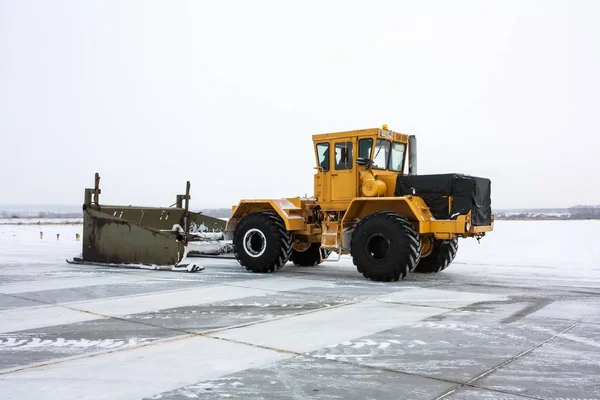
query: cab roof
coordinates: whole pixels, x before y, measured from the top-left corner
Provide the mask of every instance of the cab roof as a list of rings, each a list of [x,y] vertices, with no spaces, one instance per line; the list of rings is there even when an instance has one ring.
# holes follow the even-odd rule
[[[315,134],[312,138],[314,142],[357,137],[359,138],[366,137],[376,137],[406,143],[408,143],[408,135],[389,130],[384,125],[384,128],[372,128],[339,132]]]

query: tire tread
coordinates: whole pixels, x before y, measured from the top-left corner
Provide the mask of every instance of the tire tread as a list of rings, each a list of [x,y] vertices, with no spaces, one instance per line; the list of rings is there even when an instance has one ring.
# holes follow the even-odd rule
[[[404,278],[415,269],[419,262],[421,249],[418,233],[408,219],[392,211],[381,211],[370,215],[360,221],[356,228],[351,241],[351,252],[354,264],[357,266],[357,270],[366,278],[376,281],[396,281]],[[385,265],[382,264],[375,266],[369,263],[364,254],[362,238],[370,229],[377,225],[386,226],[392,230],[393,234],[393,240],[400,245],[402,252],[395,255],[395,261],[391,261]]]
[[[416,267],[415,272],[420,273],[437,273],[442,271],[450,265],[456,256],[458,249],[458,238],[451,240],[435,240],[433,245],[434,247],[431,253],[427,257],[423,257]]]
[[[260,273],[267,273],[272,272],[276,269],[281,269],[287,262],[290,258],[292,251],[292,240],[290,232],[286,230],[283,221],[275,212],[267,211],[262,211],[249,214],[242,219],[236,228],[234,235],[234,255],[237,261],[249,271]],[[245,229],[247,224],[251,227],[262,224],[265,228],[263,233],[267,236],[267,240],[271,239],[275,239],[275,250],[266,249],[269,253],[266,262],[258,262],[257,259],[246,257],[244,253],[239,250],[236,241],[239,245],[241,233]]]

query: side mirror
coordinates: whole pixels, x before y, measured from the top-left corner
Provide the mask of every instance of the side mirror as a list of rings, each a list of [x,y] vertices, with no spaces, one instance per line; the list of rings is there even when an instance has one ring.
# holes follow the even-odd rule
[[[370,159],[366,158],[357,158],[355,161],[357,165],[364,166],[367,168],[370,168],[372,164],[372,162]]]

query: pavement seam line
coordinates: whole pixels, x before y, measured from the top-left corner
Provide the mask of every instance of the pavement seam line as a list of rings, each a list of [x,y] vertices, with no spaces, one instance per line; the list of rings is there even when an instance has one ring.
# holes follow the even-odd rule
[[[8,293],[3,293],[2,289],[8,286],[22,284],[34,283],[45,282],[49,282],[49,283],[67,280],[77,281],[78,280],[88,279],[103,278],[111,276],[109,275],[105,276],[101,276],[97,277],[91,276],[83,276],[63,278],[55,278],[39,280],[19,281],[0,284],[0,294],[10,294]],[[143,276],[148,278],[148,280],[173,281],[180,281],[180,279],[176,279],[160,277],[154,277],[149,274],[144,274]],[[125,273],[126,276],[131,277],[139,278],[137,274]],[[186,281],[192,282],[199,281],[194,279],[190,279]],[[43,289],[35,292],[49,290],[57,290],[55,289]],[[93,285],[96,286],[102,286],[100,285]],[[29,293],[28,291],[23,293]],[[110,271],[111,273],[114,271]]]
[[[442,378],[438,377],[434,377],[417,373],[402,371],[387,367],[381,367],[341,360],[331,359],[326,359],[320,358],[310,355],[307,356],[323,361],[335,362],[362,368],[372,369],[372,370],[389,372],[413,377],[418,377],[431,380],[454,384],[460,385],[464,384],[461,382]],[[504,394],[509,394],[514,395],[513,393],[507,392],[497,389],[482,388],[474,386],[474,387]],[[526,396],[520,395],[520,397],[529,398],[536,400],[544,400],[538,397]]]
[[[49,366],[61,364],[67,362],[96,357],[129,350],[138,349],[159,344],[172,342],[189,338],[194,335],[182,335],[179,336],[162,339],[152,342],[138,345],[134,347],[122,348],[96,352],[69,357],[54,359],[47,361],[13,368],[4,370],[0,370],[0,376],[7,375],[14,373],[32,370]]]
[[[32,299],[14,294],[9,294],[1,293],[4,295],[9,296],[23,300],[32,301],[40,304],[40,305],[28,307],[23,307],[29,310],[39,308],[54,306],[68,308],[72,310],[85,312],[87,311],[69,307],[67,305],[77,303],[84,304],[92,302],[134,298],[139,297],[161,294],[176,293],[193,290],[216,287],[219,286],[228,286],[263,291],[269,293],[279,293],[283,292],[287,293],[303,295],[307,293],[292,290],[288,291],[284,291],[275,289],[267,289],[228,283],[216,283],[214,284],[202,285],[198,287],[194,287],[182,289],[173,289],[161,291],[143,293],[139,293],[131,295],[121,296],[114,296],[96,299],[80,300],[62,303],[54,303],[48,302],[38,299]],[[7,312],[11,312],[22,307],[13,308],[4,310],[0,310],[0,314]],[[270,278],[257,278],[257,280],[267,280]],[[325,297],[334,298],[333,296],[325,295]],[[374,297],[381,296],[383,295],[377,295]],[[36,293],[41,291],[33,292],[31,293]]]
[[[281,316],[269,319],[245,323],[234,325],[227,327],[219,328],[211,330],[204,331],[198,334],[206,335],[210,335],[221,332],[245,327],[250,326],[262,324],[284,319],[305,315],[327,310],[344,307],[350,305],[359,304],[360,302],[357,301],[353,302],[349,302],[326,307],[309,310],[304,311],[288,315]]]
[[[233,339],[216,336],[212,336],[204,334],[199,335],[205,337],[212,339],[221,340],[227,342],[244,345],[251,347],[263,349],[285,354],[295,355],[296,356],[303,354],[292,350],[286,350],[278,348],[268,346],[260,345],[242,341],[240,341]]]
[[[99,316],[105,318],[119,320],[176,332],[185,334],[184,335],[141,345],[122,349],[117,349],[85,355],[67,360],[63,359],[50,363],[38,366],[31,366],[31,368],[36,368],[81,358],[96,357],[101,355],[124,351],[132,350],[162,343],[199,336],[213,339],[222,340],[230,342],[282,353],[294,355],[302,355],[303,353],[254,344],[210,335],[215,333],[278,320],[326,310],[330,308],[336,308],[371,300],[386,303],[420,307],[425,307],[443,309],[450,311],[456,310],[457,308],[440,307],[434,306],[380,300],[377,298],[388,294],[382,295],[377,295],[357,301],[340,304],[331,307],[309,310],[271,319],[258,321],[200,332],[194,332],[150,324],[140,321],[111,316],[54,303],[46,303],[49,305],[61,306],[74,311],[79,311]],[[448,380],[386,368],[375,367],[367,365],[358,364],[346,361],[326,359],[326,361],[331,361],[366,368],[377,370],[382,370],[405,375],[423,377],[421,378],[436,380],[454,384],[462,384],[459,382]],[[13,371],[8,371],[5,373],[0,373],[2,375],[13,372],[18,372],[29,368],[26,366]],[[252,289],[256,288],[233,284],[226,284],[226,286],[239,287],[246,287]],[[272,292],[281,292],[280,290],[272,289],[257,289]],[[483,388],[484,389],[501,393],[512,394],[498,390]],[[289,293],[304,294],[301,292],[285,291]],[[420,287],[413,290],[425,289]],[[211,287],[214,285],[206,285],[206,287]],[[431,285],[433,287],[442,285]],[[310,357],[317,358],[313,356],[307,355]],[[179,292],[182,290],[174,290]]]
[[[195,332],[182,329],[171,328],[116,316],[105,315],[100,313],[70,307],[66,304],[45,303],[49,305],[62,307],[69,310],[82,312],[98,316],[102,319],[111,319],[152,327],[182,334],[182,335],[164,339],[141,345],[88,354],[83,354],[78,356],[14,368],[0,372],[0,376],[31,369],[37,369],[49,365],[53,365],[74,360],[96,357],[105,354],[110,354],[118,352],[134,350],[152,345],[166,343],[184,338],[199,337],[204,337],[219,340],[224,340],[246,345],[270,350],[281,353],[302,354],[287,350],[258,345],[224,338],[213,335],[220,332],[251,326],[304,315],[355,304],[359,304],[365,301],[375,300],[384,294],[361,300],[300,312],[269,319],[240,324],[199,332]],[[290,291],[285,291],[292,293],[298,293]],[[448,312],[455,310],[451,309]]]
[[[13,312],[18,309],[23,308],[29,310],[39,308],[56,306],[57,307],[63,307],[74,311],[78,311],[92,313],[85,310],[77,309],[68,305],[77,303],[84,304],[100,301],[107,301],[121,299],[127,299],[160,294],[176,293],[199,289],[210,288],[221,286],[226,286],[229,284],[216,283],[214,284],[200,285],[199,287],[195,287],[180,289],[172,289],[161,291],[141,293],[123,296],[114,296],[96,299],[83,300],[79,300],[62,303],[54,303],[48,302],[38,299],[32,299],[14,294],[1,294],[16,298],[40,303],[40,305],[28,307],[17,307],[4,310],[0,310],[0,314],[7,312]],[[265,289],[249,287],[239,285],[236,287],[252,289],[260,291],[280,293],[281,292],[286,292],[298,294],[302,294],[302,293],[290,291],[284,291],[273,289]],[[30,293],[36,293],[41,291],[39,291]]]
[[[471,282],[467,283],[464,283],[464,286],[487,287],[493,288],[508,289],[512,288],[525,289],[532,290],[544,293],[551,287],[555,292],[555,293],[562,292],[570,294],[575,293],[590,295],[597,298],[597,292],[590,291],[574,290],[564,289],[564,287],[560,287],[555,285],[549,285],[545,288],[541,288],[538,286],[528,286],[524,285],[518,286],[511,285],[508,283],[501,284],[500,281],[494,284],[486,283],[476,283]],[[567,287],[570,288],[575,288],[573,287]],[[597,289],[595,288],[589,288],[592,289]]]
[[[386,304],[393,304],[411,306],[417,307],[432,308],[441,309],[450,311],[454,311],[464,307],[456,307],[456,308],[440,306],[421,304],[411,303],[407,302],[387,301],[385,300],[375,299],[375,301],[380,302]]]
[[[312,358],[322,362],[337,363],[356,367],[369,369],[377,371],[382,371],[414,377],[418,377],[431,380],[454,384],[461,384],[461,382],[436,377],[432,377],[425,375],[397,370],[390,368],[373,366],[365,364],[360,364],[348,361],[323,358],[317,357],[314,355],[290,350],[286,350],[262,345],[258,345],[242,341],[226,338],[211,336],[207,336],[212,338],[222,340],[236,344],[240,344],[262,349],[274,351],[279,353],[288,354],[294,356],[303,356]],[[500,390],[483,388],[486,390],[504,394],[513,394],[511,393]],[[538,400],[544,400],[536,397],[525,396],[520,397]]]
[[[103,316],[103,318],[119,320],[141,325],[162,329],[184,334],[183,335],[171,337],[140,345],[81,355],[67,358],[55,359],[50,361],[27,365],[5,370],[0,370],[0,376],[23,371],[45,367],[75,360],[90,358],[112,353],[128,351],[146,347],[194,337],[203,337],[215,340],[236,341],[223,338],[217,336],[213,336],[214,333],[260,324],[303,315],[359,303],[357,302],[352,302],[316,309],[301,312],[265,320],[262,320],[215,329],[199,332],[195,332],[160,326],[142,322],[137,320],[126,319],[121,317]],[[239,342],[241,344],[270,350],[282,353],[290,353],[290,351],[247,343]],[[90,313],[96,315],[100,314],[89,312]],[[75,310],[84,312],[83,310]]]
[[[67,306],[71,304],[77,304],[75,303],[84,304],[91,303],[101,301],[105,301],[127,299],[131,299],[154,295],[163,294],[178,293],[200,289],[222,286],[222,284],[211,284],[207,285],[203,285],[199,287],[186,288],[182,289],[172,289],[161,291],[156,292],[138,293],[130,295],[120,296],[114,296],[103,298],[98,299],[80,300],[62,303],[53,303],[47,302],[46,305],[53,306]],[[19,297],[23,299],[29,300],[31,299]],[[30,310],[36,307],[28,307]],[[37,307],[43,307],[42,305]]]
[[[361,368],[365,368],[378,371],[384,371],[403,375],[423,378],[452,384],[463,385],[464,383],[457,381],[415,373],[398,370],[387,367],[376,366],[337,359],[330,359],[317,357],[308,353],[300,353],[297,355],[302,355],[320,360],[321,361],[336,363],[340,363],[345,365],[349,365]],[[512,394],[514,393],[506,392],[501,390],[484,388],[483,389],[504,394]],[[544,400],[539,398],[530,396],[520,396],[526,398],[530,398],[536,400]],[[451,309],[446,312],[437,315],[443,315],[455,311],[455,309]],[[471,386],[478,388],[477,386]]]
[[[482,389],[488,389],[486,388],[482,388],[474,384],[474,382],[488,375],[526,355],[573,328],[581,323],[581,321],[577,321],[559,332],[554,334],[550,337],[535,345],[491,368],[461,385],[437,397],[435,400],[440,400],[445,398],[450,395],[459,391],[465,387],[470,387]]]

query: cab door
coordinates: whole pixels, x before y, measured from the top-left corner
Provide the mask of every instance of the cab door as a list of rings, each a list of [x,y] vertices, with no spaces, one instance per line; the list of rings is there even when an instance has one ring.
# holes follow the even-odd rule
[[[347,201],[353,199],[356,195],[356,176],[354,168],[354,147],[351,139],[344,139],[342,140],[333,142],[332,163],[330,176],[331,178],[331,201]]]
[[[330,202],[331,172],[332,165],[331,158],[331,154],[333,151],[329,142],[320,142],[316,144],[315,150],[316,150],[317,167],[318,172],[314,175],[314,196],[322,203],[326,203]]]

